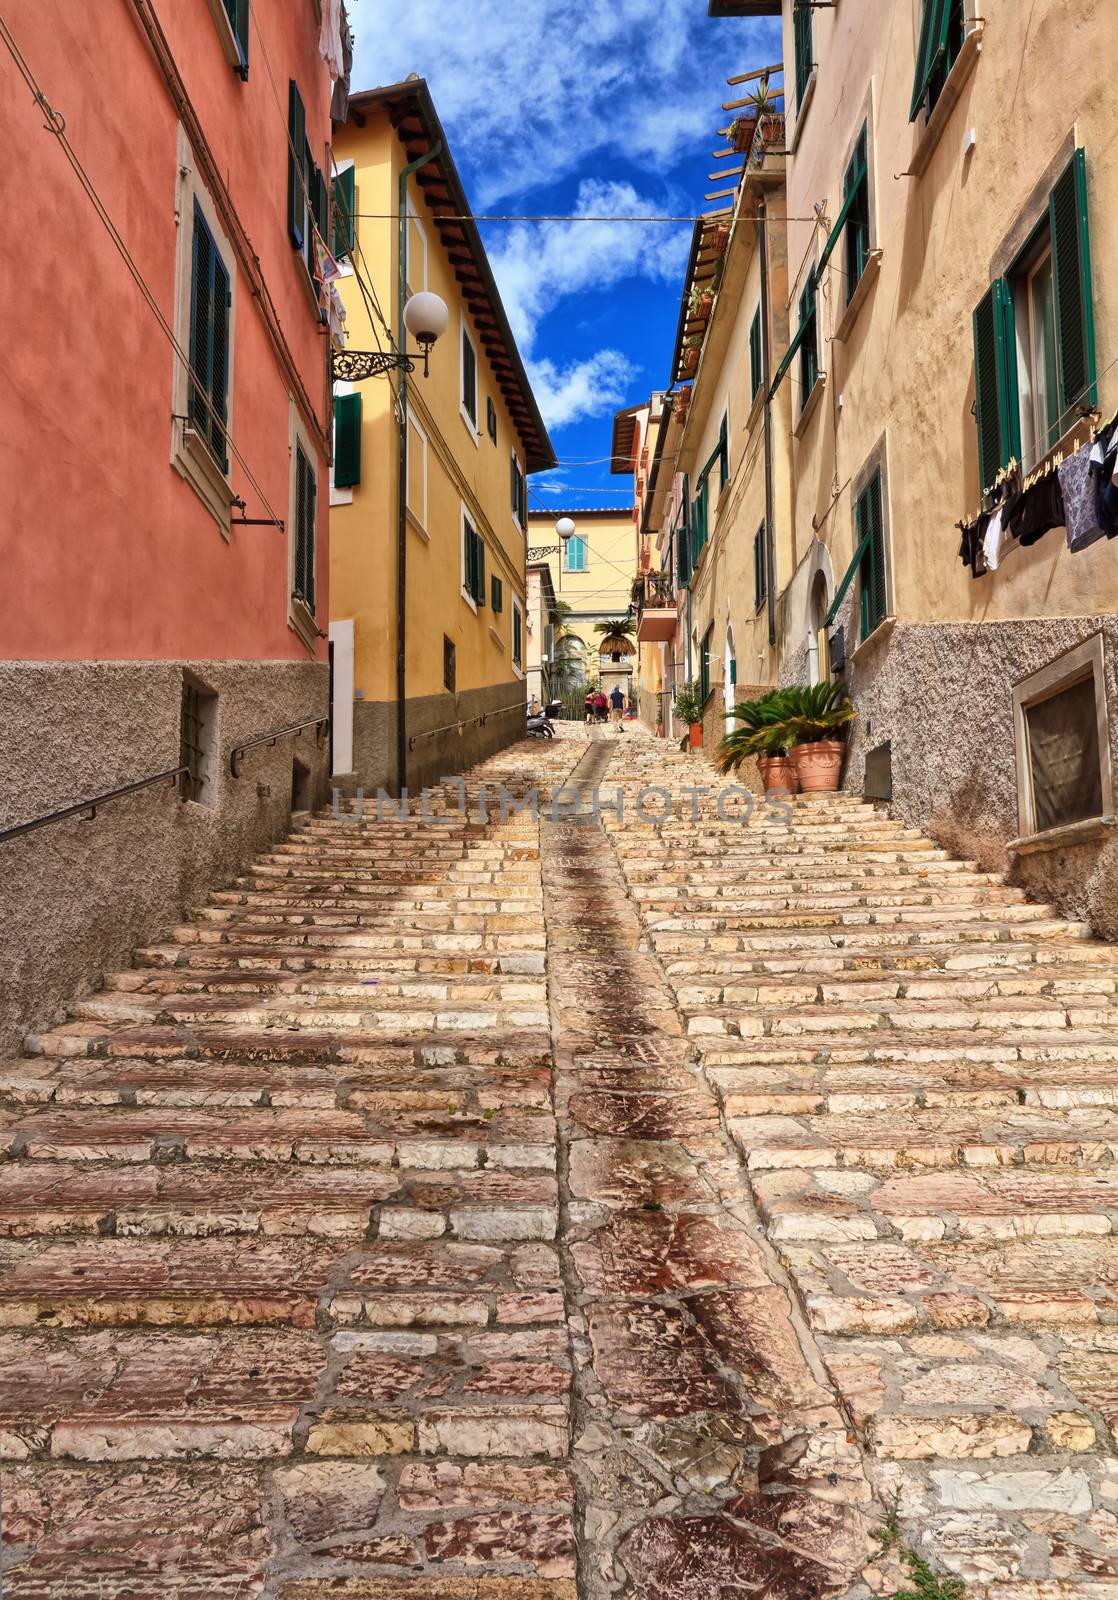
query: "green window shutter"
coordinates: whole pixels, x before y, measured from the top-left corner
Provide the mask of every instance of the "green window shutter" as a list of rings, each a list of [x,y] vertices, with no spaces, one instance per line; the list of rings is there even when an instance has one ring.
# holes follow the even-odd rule
[[[761,387],[762,379],[761,318],[759,306],[751,323],[749,341],[750,367],[750,386],[751,400],[755,399]]]
[[[853,156],[844,178],[844,193],[848,210],[845,230],[846,300],[849,302],[865,269],[869,253],[869,225],[868,130],[864,124]]]
[[[485,545],[479,535],[475,535],[477,552],[476,561],[476,587],[474,593],[475,600],[479,608],[485,607],[486,601]]]
[[[228,472],[226,425],[228,412],[229,314],[231,299],[229,274],[215,248],[213,253],[212,313],[210,398],[211,402],[210,443],[223,472]]]
[[[462,404],[475,427],[477,422],[477,377],[476,356],[467,332],[463,326],[462,335]]]
[[[213,240],[199,210],[195,203],[192,250],[191,315],[189,355],[191,365],[188,412],[192,426],[208,438],[210,429],[211,342],[212,310]]]
[[[334,404],[334,483],[336,488],[349,488],[361,483],[362,397],[359,392],[336,396]]]
[[[719,443],[720,489],[725,487],[730,478],[729,461],[728,434],[728,415],[724,414],[721,425]]]
[[[351,255],[354,251],[356,238],[355,219],[356,196],[355,191],[355,167],[351,166],[334,177],[332,185],[334,211],[333,216],[332,251],[336,259],[340,260]]]
[[[464,522],[464,540],[465,590],[472,598],[475,594],[477,581],[477,537],[469,522]]]
[[[981,488],[988,489],[999,471],[1012,457],[1020,455],[1020,433],[1016,357],[1011,289],[1006,279],[997,279],[973,314],[976,402]]]
[[[1074,420],[1071,414],[1079,407],[1092,408],[1097,402],[1096,370],[1085,151],[1079,148],[1049,197],[1058,338],[1059,401],[1062,433]]]
[[[856,504],[856,531],[864,551],[859,570],[861,594],[861,638],[865,639],[884,619],[887,613],[882,492],[880,472],[876,472]]]
[[[765,531],[764,524],[755,535],[754,546],[755,589],[755,610],[760,611],[767,597]]]
[[[288,132],[289,139],[288,160],[288,230],[293,246],[301,249],[304,245],[304,186],[303,155],[306,142],[305,109],[296,83],[291,79],[289,87]]]
[[[927,96],[931,81],[947,48],[947,38],[951,16],[951,0],[924,0],[924,9],[918,42],[913,93],[910,108],[910,121],[915,121]]]
[[[495,615],[503,613],[503,581],[494,574],[490,581],[490,600],[491,608]]]
[[[517,458],[513,454],[510,458],[510,474],[511,506],[513,514],[517,521],[521,521],[521,478]]]
[[[813,65],[812,11],[809,6],[798,3],[794,0],[793,21],[797,105],[802,106]]]
[[[799,306],[802,337],[800,349],[801,408],[814,387],[819,375],[817,328],[817,284],[816,269],[813,265],[809,272],[807,283],[800,299]]]
[[[315,566],[317,499],[317,487],[316,474],[308,461],[306,468],[306,492],[304,530],[304,594],[307,607],[313,616],[316,610],[315,589]]]

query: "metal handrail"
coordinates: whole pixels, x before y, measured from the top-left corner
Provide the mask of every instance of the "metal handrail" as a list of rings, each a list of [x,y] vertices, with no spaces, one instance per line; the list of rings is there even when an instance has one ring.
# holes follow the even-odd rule
[[[263,745],[274,745],[282,738],[302,731],[309,727],[314,727],[318,730],[324,730],[329,720],[325,717],[316,717],[297,724],[284,727],[256,737],[232,748],[229,754],[230,772],[235,777],[239,776],[239,760],[247,750]],[[323,736],[320,731],[317,736],[321,746]]]
[[[418,741],[435,737],[446,732],[461,732],[468,727],[485,724],[489,717],[497,717],[511,712],[520,711],[527,714],[527,701],[521,701],[493,711],[480,714],[474,717],[411,735],[409,739],[409,749],[413,749]]]
[[[139,781],[101,794],[97,796],[0,831],[0,842],[28,833],[46,825],[88,812],[84,820],[94,820],[98,807],[111,801],[140,791],[161,782],[176,780],[191,769],[183,765],[151,776]]]

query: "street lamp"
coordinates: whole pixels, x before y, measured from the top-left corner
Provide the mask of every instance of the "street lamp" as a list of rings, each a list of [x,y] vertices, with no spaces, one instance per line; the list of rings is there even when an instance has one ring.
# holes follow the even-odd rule
[[[448,326],[449,314],[446,303],[433,292],[423,291],[412,296],[404,307],[404,324],[423,350],[423,377],[429,376],[429,351]],[[414,372],[416,364],[407,351],[367,352],[346,349],[333,352],[332,373],[334,380],[359,381],[376,376],[383,376],[393,371]]]
[[[576,531],[576,525],[573,519],[567,516],[563,516],[558,519],[556,523],[556,532],[561,540],[567,539],[574,535]]]

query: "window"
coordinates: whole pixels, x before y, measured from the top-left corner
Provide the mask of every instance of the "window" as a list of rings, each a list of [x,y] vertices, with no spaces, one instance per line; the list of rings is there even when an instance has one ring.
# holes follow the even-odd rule
[[[764,522],[754,537],[755,609],[759,612],[764,606],[768,596],[767,569],[766,533]]]
[[[317,486],[315,470],[301,443],[297,443],[295,451],[295,496],[293,521],[294,535],[294,573],[292,593],[294,599],[301,602],[312,619],[315,614]]]
[[[813,265],[809,272],[807,282],[799,300],[800,337],[799,346],[800,381],[801,387],[800,406],[802,410],[819,377],[818,341],[817,334],[817,269]]]
[[[527,487],[526,478],[514,453],[512,453],[510,467],[512,515],[521,530],[526,532],[527,524]]]
[[[976,403],[981,486],[988,490],[1000,468],[1016,457],[1029,471],[1072,425],[1080,411],[1096,405],[1097,396],[1085,153],[1080,148],[1052,190],[1045,215],[1005,277],[997,278],[973,314]]]
[[[334,461],[333,480],[336,488],[351,488],[361,482],[362,408],[362,398],[359,392],[336,395],[334,403]]]
[[[485,548],[483,540],[474,528],[463,510],[463,570],[462,587],[464,595],[478,608],[485,606]]]
[[[1114,809],[1106,704],[1104,643],[1101,635],[1096,635],[1014,687],[1019,823],[1023,837],[1110,815]]]
[[[749,338],[750,390],[751,401],[755,400],[761,388],[763,378],[761,328],[761,310],[758,306],[751,324]]]
[[[182,799],[216,805],[216,789],[214,767],[217,695],[208,690],[205,685],[188,674],[184,674],[181,691],[180,714],[180,743],[179,766],[186,769],[180,776]]]
[[[407,514],[422,531],[427,529],[428,478],[428,440],[424,430],[409,411],[407,419]]]
[[[487,423],[487,431],[494,445],[497,443],[497,414],[494,402],[491,396],[486,401]]]
[[[512,601],[512,647],[511,654],[514,668],[520,673],[523,668],[523,651],[524,627],[523,608],[518,598],[513,594]]]
[[[910,120],[915,121],[922,111],[929,117],[938,100],[950,71],[962,49],[966,33],[964,0],[924,0],[922,19],[918,39],[914,86],[910,109]]]
[[[704,707],[711,693],[710,664],[713,645],[713,623],[706,631],[703,637],[700,652],[700,697]]]
[[[564,551],[564,571],[574,573],[579,573],[588,571],[588,550],[586,538],[579,535],[572,535],[565,540]]]
[[[881,472],[876,470],[858,497],[855,506],[855,535],[861,555],[858,571],[860,587],[860,637],[863,641],[886,619],[888,609],[886,583],[882,485]]]
[[[325,241],[328,236],[328,203],[326,183],[320,170],[314,163],[306,133],[305,109],[296,83],[289,81],[288,150],[288,229],[293,247],[300,250],[312,285],[316,280],[315,231]]]
[[[705,471],[699,481],[691,505],[691,521],[690,556],[692,571],[697,565],[708,537],[709,509],[709,498],[707,477]]]
[[[478,411],[477,376],[477,359],[476,350],[466,325],[463,320],[461,334],[461,408],[476,439]]]
[[[849,303],[866,267],[870,248],[870,210],[868,160],[868,126],[863,125],[844,179],[846,299]]]
[[[677,577],[680,588],[686,587],[690,580],[692,569],[692,563],[690,553],[690,536],[688,520],[688,507],[689,503],[687,481],[685,477],[679,508],[676,513],[672,536],[675,544]]]
[[[497,616],[503,612],[503,581],[494,574],[490,581],[490,602],[493,613]]]
[[[725,488],[729,481],[730,473],[729,467],[728,430],[728,413],[723,413],[718,444],[718,457],[720,477],[719,483],[720,491]]]
[[[210,0],[210,10],[227,60],[243,81],[248,79],[249,29],[249,0]]]
[[[352,162],[334,176],[332,184],[333,205],[332,252],[338,263],[353,255],[356,243],[356,206],[355,167]]]
[[[809,6],[794,0],[793,21],[796,96],[797,106],[802,109],[813,66],[812,12]]]
[[[229,343],[231,295],[229,274],[198,201],[194,200],[189,343],[190,362],[188,415],[192,429],[204,440],[224,475],[229,469],[226,432],[229,367]]]
[[[443,666],[444,688],[451,693],[456,693],[456,647],[454,642],[444,634],[443,639]]]

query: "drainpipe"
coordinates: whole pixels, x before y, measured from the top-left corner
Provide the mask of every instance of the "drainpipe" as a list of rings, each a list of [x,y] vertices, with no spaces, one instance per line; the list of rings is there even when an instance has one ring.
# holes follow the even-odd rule
[[[396,785],[398,793],[405,787],[407,774],[406,683],[407,549],[406,501],[407,497],[407,371],[400,370],[398,393],[397,580],[397,657],[396,661],[397,749]],[[404,321],[407,268],[407,215],[408,181],[412,174],[440,155],[443,143],[439,140],[422,156],[404,167],[399,179],[399,237],[398,260],[397,350],[403,354],[406,348],[407,332]]]
[[[762,198],[758,204],[758,218],[761,280],[762,364],[762,381],[764,396],[765,543],[767,576],[767,607],[769,646],[774,649],[777,641],[775,547],[773,524],[774,500],[771,396],[770,392],[771,380],[769,254],[767,232],[767,204]]]

